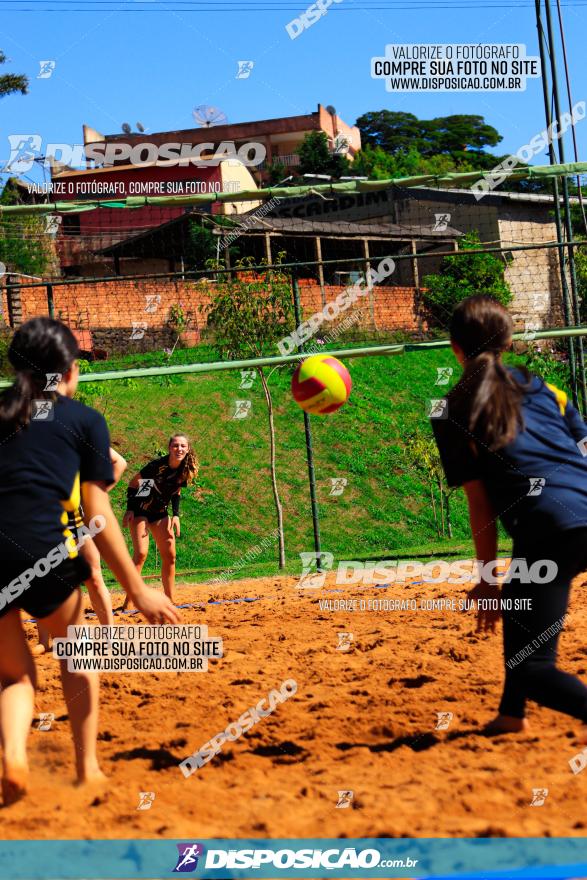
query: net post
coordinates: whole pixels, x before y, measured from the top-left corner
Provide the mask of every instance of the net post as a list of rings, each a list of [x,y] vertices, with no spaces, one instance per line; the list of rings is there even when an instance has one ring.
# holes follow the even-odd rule
[[[571,301],[568,287],[566,259],[563,238],[563,233],[558,182],[556,175],[552,181],[555,219],[557,238],[564,318],[566,326],[571,327]],[[551,130],[552,120],[550,106],[549,83],[548,77],[546,37],[542,17],[542,0],[535,0],[536,21],[538,33],[539,52],[541,63],[543,96],[547,129]],[[578,409],[578,390],[575,345],[573,337],[568,338],[568,352],[573,403]],[[549,138],[549,159],[550,165],[556,165],[556,158],[552,138]]]
[[[308,471],[314,540],[314,547],[317,563],[317,571],[322,572],[321,555],[321,544],[319,514],[317,499],[312,436],[310,418],[309,414],[303,411],[306,447],[306,455]],[[299,287],[296,271],[294,269],[291,274],[292,282],[292,288],[296,326],[301,324],[301,309]],[[304,352],[304,343],[299,343],[297,347],[298,352]]]
[[[53,285],[49,283],[46,286],[47,303],[48,313],[51,318],[55,318],[55,311],[54,298]]]
[[[545,7],[553,88],[553,96],[555,115],[560,133],[558,137],[558,147],[560,163],[565,164],[564,136],[560,126],[561,120],[561,113],[555,43],[552,22],[550,0],[545,0]],[[571,288],[573,325],[580,323],[580,307],[573,246],[568,244],[567,249]],[[580,336],[577,341],[579,382],[581,396],[582,410],[585,415],[587,405],[587,388],[585,376],[585,366],[583,342]],[[566,234],[567,242],[573,242],[573,237],[567,176],[562,176],[564,226]],[[578,398],[578,389],[573,387],[573,396]]]

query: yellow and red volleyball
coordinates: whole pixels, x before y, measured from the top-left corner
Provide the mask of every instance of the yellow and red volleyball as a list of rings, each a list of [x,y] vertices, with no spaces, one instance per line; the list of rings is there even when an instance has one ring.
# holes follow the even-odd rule
[[[340,408],[348,399],[352,386],[352,380],[349,372],[342,362],[334,357],[326,355],[312,355],[301,362],[296,369],[292,378],[291,388],[294,399],[302,409],[309,413],[322,415],[334,412]]]

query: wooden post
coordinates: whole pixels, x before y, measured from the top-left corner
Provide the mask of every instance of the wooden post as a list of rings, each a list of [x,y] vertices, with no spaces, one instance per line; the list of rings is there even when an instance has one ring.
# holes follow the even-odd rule
[[[413,285],[416,290],[419,290],[420,285],[419,270],[416,254],[417,254],[417,245],[416,241],[412,239],[410,243],[411,253],[414,255],[412,261]]]
[[[371,281],[368,280],[370,311],[371,322],[375,327],[375,295]],[[367,261],[364,265],[365,272],[368,273],[371,269],[371,264],[369,260],[370,255],[368,239],[362,239],[363,247],[363,256]]]
[[[271,239],[270,233],[265,231],[264,235],[265,245],[265,255],[268,266],[272,264]]]
[[[321,239],[317,235],[315,238],[315,247],[316,259],[318,262],[318,276],[321,292],[322,306],[326,305],[326,299],[324,287],[325,283],[324,278],[324,272],[322,262],[322,256]]]

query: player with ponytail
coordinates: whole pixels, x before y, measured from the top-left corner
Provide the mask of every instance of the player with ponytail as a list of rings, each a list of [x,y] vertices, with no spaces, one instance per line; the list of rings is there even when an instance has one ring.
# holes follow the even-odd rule
[[[13,384],[0,395],[0,556],[2,563],[0,578],[0,738],[3,755],[2,789],[5,806],[24,796],[28,782],[26,743],[34,713],[36,671],[21,620],[21,608],[39,621],[52,637],[68,637],[68,627],[84,623],[80,584],[89,577],[90,569],[68,527],[68,513],[83,505],[84,522],[93,537],[101,557],[150,623],[178,622],[177,613],[166,598],[146,587],[132,563],[115,516],[111,508],[107,491],[114,479],[108,428],[102,415],[73,398],[78,383],[77,342],[70,329],[57,320],[41,316],[26,322],[15,332],[7,354],[16,374]],[[61,660],[61,680],[73,736],[78,782],[102,780],[97,755],[98,711],[98,677],[95,672],[70,671],[66,660]]]
[[[498,716],[490,726],[492,732],[526,730],[525,708],[528,699],[587,722],[587,687],[579,680],[556,667],[558,637],[568,608],[571,580],[587,567],[587,459],[582,451],[587,434],[587,426],[563,391],[522,369],[505,366],[501,355],[511,347],[513,324],[507,309],[489,296],[477,295],[460,302],[453,314],[450,329],[452,349],[464,369],[459,382],[446,397],[442,416],[431,421],[449,487],[463,486],[468,500],[471,529],[478,561],[495,571],[498,518],[513,539],[512,562],[500,591],[496,577],[481,580],[470,595],[475,600],[487,600],[478,610],[478,629],[493,632],[501,610],[503,618],[505,665],[505,684]]]
[[[168,454],[145,465],[132,479],[127,490],[127,508],[123,521],[123,527],[130,527],[134,551],[133,560],[140,573],[148,554],[150,532],[153,536],[162,560],[162,581],[165,594],[173,602],[175,579],[176,537],[180,537],[180,490],[195,480],[199,469],[199,464],[187,436],[181,432],[171,436],[168,442]],[[127,607],[128,601],[124,601],[123,610]],[[168,511],[171,503],[171,517]]]

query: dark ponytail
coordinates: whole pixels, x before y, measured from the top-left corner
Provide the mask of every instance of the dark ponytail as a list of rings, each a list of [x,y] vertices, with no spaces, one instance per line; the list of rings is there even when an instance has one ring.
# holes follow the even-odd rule
[[[455,417],[467,427],[474,439],[492,452],[512,442],[523,425],[521,406],[523,397],[529,386],[519,383],[505,367],[501,360],[501,353],[510,347],[513,328],[513,322],[506,308],[490,296],[476,295],[463,300],[453,312],[450,328],[451,340],[461,348],[465,357],[464,372],[451,397],[449,417]],[[525,368],[520,368],[528,384],[530,378]]]
[[[59,321],[45,316],[28,320],[15,332],[8,351],[8,358],[16,373],[14,384],[0,395],[0,437],[6,437],[29,423],[31,418],[32,400],[41,399],[55,399],[55,391],[46,389],[49,374],[65,374],[78,356],[78,346],[75,337],[69,328]]]

